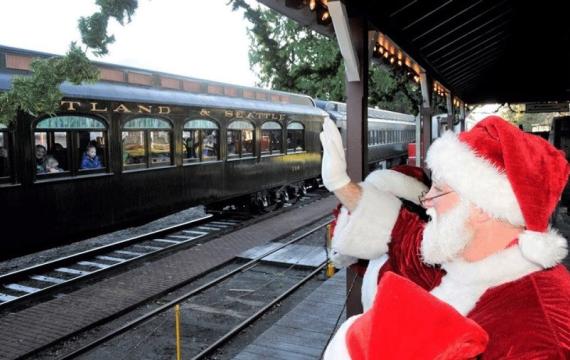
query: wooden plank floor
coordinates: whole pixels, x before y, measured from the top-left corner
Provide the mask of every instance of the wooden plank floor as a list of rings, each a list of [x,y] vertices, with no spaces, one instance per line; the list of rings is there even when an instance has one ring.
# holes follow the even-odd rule
[[[346,317],[343,311],[346,292],[346,270],[341,270],[335,276],[324,283],[305,299],[239,353],[234,359],[239,360],[273,359],[278,360],[302,360],[319,359],[323,350],[331,334],[336,330],[336,326],[342,324]],[[340,316],[339,324],[335,323]]]
[[[327,256],[323,246],[295,245],[290,245],[264,258],[264,262],[270,262],[284,264],[295,264],[303,266],[317,267],[326,260]],[[276,248],[282,245],[282,243],[276,242],[272,242],[252,248],[240,254],[239,257],[248,259],[252,259],[262,255],[267,252]]]

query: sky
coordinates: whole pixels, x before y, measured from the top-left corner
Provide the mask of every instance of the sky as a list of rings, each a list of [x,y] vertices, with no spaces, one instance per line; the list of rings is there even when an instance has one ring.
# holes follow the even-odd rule
[[[249,40],[247,36],[248,21],[244,20],[241,12],[232,12],[227,0],[139,0],[139,6],[131,22],[123,27],[112,19],[107,32],[114,35],[116,40],[109,48],[109,54],[103,57],[89,56],[93,60],[199,78],[254,87],[256,79],[254,72],[250,70],[248,58]],[[92,15],[98,8],[95,4],[95,0],[19,0],[0,2],[0,45],[8,46],[57,54],[65,54],[71,41],[81,43],[77,22],[80,17]]]
[[[248,22],[244,19],[241,11],[233,12],[227,4],[228,0],[139,0],[139,6],[130,23],[122,26],[112,19],[107,32],[115,36],[116,41],[109,46],[109,54],[103,57],[89,56],[93,60],[192,77],[246,86],[255,86],[256,76],[249,66],[248,55],[250,41],[247,35]],[[5,1],[0,2],[0,45],[64,55],[72,40],[81,43],[77,22],[80,17],[92,15],[98,8],[93,0],[27,0]],[[473,123],[487,115],[498,105],[489,105],[471,112],[469,121]]]

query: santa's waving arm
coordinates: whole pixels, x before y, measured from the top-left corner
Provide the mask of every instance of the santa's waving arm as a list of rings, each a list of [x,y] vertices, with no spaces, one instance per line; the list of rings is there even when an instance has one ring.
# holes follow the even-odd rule
[[[372,172],[362,183],[358,184],[351,181],[346,172],[346,163],[341,136],[335,124],[327,117],[323,125],[323,132],[319,135],[323,146],[322,176],[324,185],[337,196],[343,206],[340,211],[335,229],[333,241],[333,249],[343,255],[363,259],[377,259],[387,252],[392,230],[398,218],[402,202],[400,198],[418,203],[418,195],[427,190],[427,186],[413,176],[392,170],[380,170]]]

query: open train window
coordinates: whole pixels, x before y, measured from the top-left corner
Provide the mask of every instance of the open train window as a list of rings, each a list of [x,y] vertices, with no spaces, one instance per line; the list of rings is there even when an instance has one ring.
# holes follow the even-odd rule
[[[212,161],[219,160],[219,127],[214,121],[203,119],[195,119],[186,122],[184,126],[183,136],[184,154],[184,162]]]
[[[239,120],[229,123],[227,130],[227,154],[229,159],[234,158],[253,157],[255,152],[255,129],[253,124],[247,121]]]
[[[5,182],[9,181],[12,175],[11,168],[11,157],[10,134],[5,124],[0,124],[0,182]]]
[[[288,152],[296,152],[305,150],[304,131],[304,125],[298,122],[293,122],[288,124],[287,129],[287,146]]]
[[[282,127],[280,123],[273,121],[268,121],[263,123],[261,127],[261,154],[264,155],[280,154],[283,153],[282,142]]]
[[[103,122],[95,118],[83,116],[70,116],[65,115],[41,119],[34,128],[34,150],[35,170],[37,178],[88,174],[87,173],[106,172],[108,162],[107,155],[107,128]]]
[[[144,168],[169,166],[172,165],[172,148],[171,144],[172,132],[172,125],[167,121],[159,118],[145,117],[140,117],[127,121],[123,127],[122,136],[122,156],[124,169],[129,170]]]

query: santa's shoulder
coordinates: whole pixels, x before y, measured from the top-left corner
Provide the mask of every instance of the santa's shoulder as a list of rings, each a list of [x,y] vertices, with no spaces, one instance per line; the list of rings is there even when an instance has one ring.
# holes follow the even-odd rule
[[[487,290],[467,317],[475,321],[485,329],[490,336],[490,341],[485,355],[490,359],[501,358],[517,358],[517,354],[523,355],[534,354],[538,357],[545,355],[555,359],[565,359],[570,358],[570,273],[562,264],[549,269],[535,272],[514,281]]]

